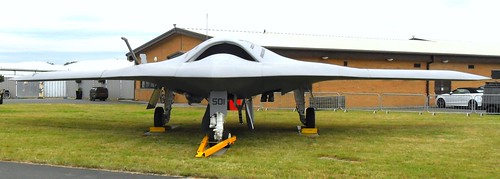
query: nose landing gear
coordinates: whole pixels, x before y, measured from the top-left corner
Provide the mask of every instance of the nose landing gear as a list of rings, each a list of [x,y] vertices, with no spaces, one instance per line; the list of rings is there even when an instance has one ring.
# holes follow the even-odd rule
[[[198,148],[197,153],[195,157],[199,158],[203,157],[207,157],[221,150],[221,149],[230,147],[236,140],[236,136],[231,136],[231,133],[224,129],[224,113],[218,112],[213,115],[210,118],[209,132],[202,140]]]

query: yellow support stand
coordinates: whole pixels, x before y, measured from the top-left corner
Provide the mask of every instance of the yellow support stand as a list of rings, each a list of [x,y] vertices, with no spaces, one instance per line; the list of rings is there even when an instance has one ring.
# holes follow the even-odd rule
[[[208,136],[205,136],[202,140],[199,147],[198,148],[196,156],[195,156],[196,158],[207,157],[217,152],[227,146],[230,145],[234,144],[234,143],[236,140],[236,136],[234,136],[225,140],[224,140],[209,148],[205,150],[205,149],[208,144]]]
[[[301,128],[301,134],[318,134],[318,129],[316,128]]]
[[[313,136],[319,136],[319,129],[317,128],[309,128],[301,126],[297,126],[298,131],[300,135]]]
[[[144,133],[145,136],[156,135],[161,135],[162,133],[166,133],[167,131],[172,130],[180,126],[163,126],[161,127],[151,127],[150,126],[149,131],[148,131]]]
[[[203,151],[204,153],[205,148],[208,144],[208,136],[206,135],[202,140],[199,147],[198,148],[196,157],[198,157],[196,158],[202,157]]]
[[[154,133],[162,133],[166,131],[166,128],[164,127],[150,127],[149,132]]]

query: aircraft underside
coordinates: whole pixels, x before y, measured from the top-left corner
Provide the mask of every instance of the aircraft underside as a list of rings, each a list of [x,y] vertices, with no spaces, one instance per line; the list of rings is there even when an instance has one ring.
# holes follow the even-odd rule
[[[253,97],[260,94],[272,92],[280,92],[283,94],[297,89],[306,87],[315,82],[309,78],[288,76],[283,76],[279,77],[271,77],[263,78],[265,77],[253,78],[252,77],[240,78],[169,78],[162,81],[150,81],[157,84],[162,84],[161,87],[165,87],[179,93],[187,93],[199,97],[208,98],[211,91],[226,91],[231,95],[235,95],[240,99]]]
[[[225,90],[214,91],[210,91],[208,97],[205,98],[208,102],[206,109],[201,121],[201,127],[204,133],[206,133],[209,139],[209,143],[218,143],[231,137],[231,135],[224,127],[224,117],[227,116],[228,102],[231,99],[235,101],[239,99],[243,102],[239,104],[235,102],[234,104],[238,111],[239,122],[243,124],[243,110],[245,113],[245,119],[248,129],[252,130],[255,128],[254,123],[253,96],[238,96],[237,94],[231,93]],[[168,124],[170,120],[170,116],[172,108],[174,94],[174,90],[166,88],[156,88],[148,104],[148,109],[155,108],[154,119],[154,127],[162,127]],[[293,91],[296,103],[296,109],[299,115],[299,119],[305,128],[315,128],[315,112],[313,108],[305,108],[305,88],[300,88]],[[273,91],[263,93],[261,100],[263,102],[274,102]],[[161,92],[163,92],[165,96],[165,101],[163,107],[156,106]],[[240,94],[246,94],[244,89],[236,92],[243,92]]]

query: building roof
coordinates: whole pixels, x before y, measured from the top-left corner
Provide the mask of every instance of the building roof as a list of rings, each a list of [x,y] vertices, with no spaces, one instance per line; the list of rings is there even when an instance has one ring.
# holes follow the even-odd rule
[[[106,70],[120,68],[134,65],[130,62],[124,59],[103,59],[101,60],[89,60],[79,61],[71,64],[65,65],[52,65],[45,62],[36,61],[34,62],[5,63],[0,63],[0,74],[3,74],[7,76],[26,75],[30,75],[34,73],[40,72],[59,71],[69,71],[102,70]]]
[[[141,52],[146,49],[158,43],[171,36],[175,34],[179,34],[193,37],[201,39],[205,39],[212,38],[211,36],[209,37],[208,37],[205,35],[197,33],[196,32],[183,29],[179,28],[174,28],[170,30],[153,39],[138,47],[133,50],[136,53]],[[127,57],[130,56],[130,52],[129,51],[126,55]]]
[[[184,29],[180,28],[174,28],[135,49],[134,52],[140,52],[153,45],[175,34],[180,34],[190,36],[204,40],[213,37],[231,37],[249,41],[271,49],[289,49],[312,50],[339,51],[401,53],[439,55],[479,56],[484,57],[500,57],[500,48],[494,45],[467,43],[463,42],[440,42],[425,40],[378,39],[374,38],[365,38],[319,35],[279,33],[269,32],[242,31],[206,29],[202,29],[188,28]],[[127,53],[127,56],[131,54]]]

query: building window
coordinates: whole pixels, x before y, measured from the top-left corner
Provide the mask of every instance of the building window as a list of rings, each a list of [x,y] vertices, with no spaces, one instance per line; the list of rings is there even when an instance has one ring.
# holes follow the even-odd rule
[[[415,63],[414,66],[414,68],[421,68],[421,64],[419,63]]]
[[[449,80],[435,80],[435,88],[434,90],[435,94],[442,94],[449,93],[451,90],[451,81]]]
[[[141,88],[144,89],[152,89],[156,87],[157,85],[154,83],[145,81],[141,81]]]
[[[343,66],[348,66],[348,61],[344,61],[343,64]]]
[[[474,69],[475,67],[475,65],[468,65],[468,69]]]

